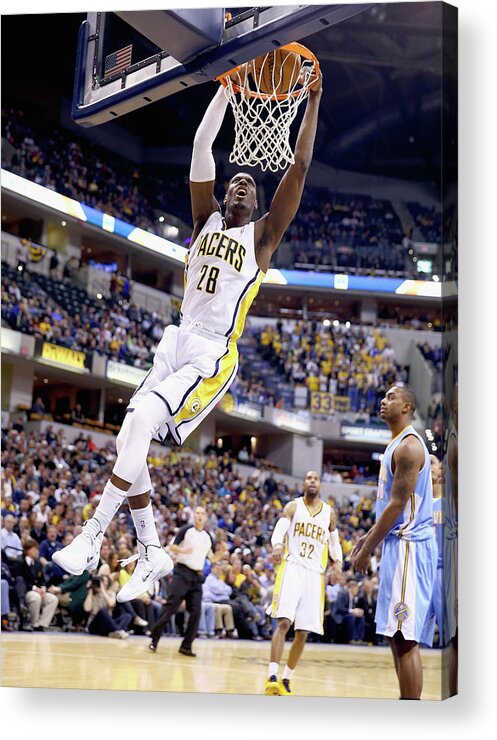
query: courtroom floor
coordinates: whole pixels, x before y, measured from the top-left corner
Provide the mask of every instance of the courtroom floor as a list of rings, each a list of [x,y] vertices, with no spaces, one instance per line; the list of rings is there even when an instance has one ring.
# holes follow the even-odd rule
[[[163,637],[155,654],[148,652],[148,638],[135,636],[122,640],[71,633],[6,633],[1,634],[2,654],[1,685],[5,687],[57,688],[219,693],[236,694],[263,694],[268,664],[270,643],[241,640],[219,640],[197,639],[193,645],[197,658],[189,658],[178,653],[180,638]],[[296,696],[380,698],[398,699],[398,688],[390,652],[388,647],[349,646],[311,643],[307,645],[292,682]],[[440,700],[442,692],[442,662],[446,660],[441,650],[422,650],[424,681],[422,700]],[[288,655],[289,643],[285,644],[284,658]]]

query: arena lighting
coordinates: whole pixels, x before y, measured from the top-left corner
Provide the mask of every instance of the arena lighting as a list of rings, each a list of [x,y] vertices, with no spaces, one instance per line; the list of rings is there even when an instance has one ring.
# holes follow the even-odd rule
[[[345,326],[347,329],[350,328],[351,324],[350,325],[350,321],[347,321],[345,324]]]
[[[96,297],[97,297],[98,300],[101,300],[103,297],[101,293],[97,293]]]
[[[432,278],[433,281],[438,283],[439,281],[439,276],[437,275],[433,275]]]
[[[179,228],[173,225],[166,225],[164,228],[164,232],[165,236],[174,238],[178,236],[179,232]]]
[[[327,328],[329,327],[331,323],[329,319],[324,319],[322,323],[323,325],[323,327]]]
[[[165,219],[164,220],[164,215],[163,217],[162,215],[158,218],[159,222],[163,223]]]
[[[333,326],[336,327],[340,326],[339,325],[339,321],[335,319],[333,322]]]

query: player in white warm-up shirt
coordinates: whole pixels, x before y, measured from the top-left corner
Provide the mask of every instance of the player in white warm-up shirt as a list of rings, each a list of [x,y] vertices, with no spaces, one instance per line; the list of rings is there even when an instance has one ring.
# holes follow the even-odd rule
[[[153,367],[131,399],[116,445],[118,455],[112,474],[93,517],[70,545],[56,554],[57,563],[69,573],[78,574],[97,567],[103,534],[126,496],[137,532],[138,563],[132,576],[117,595],[118,602],[139,597],[148,586],[171,570],[172,562],[160,545],[150,501],[151,480],[146,460],[151,440],[156,438],[162,441],[168,433],[175,443],[182,444],[220,400],[235,378],[238,364],[237,340],[242,333],[247,312],[269,267],[272,256],[299,207],[307,171],[311,163],[323,82],[319,73],[310,92],[295,147],[294,162],[282,177],[267,213],[256,221],[251,220],[257,207],[256,184],[251,174],[237,173],[230,181],[224,202],[224,217],[214,196],[215,170],[212,146],[221,126],[228,103],[224,87],[220,86],[196,133],[190,172],[190,190],[194,228],[185,273],[185,291],[181,314],[181,326],[167,326],[157,349]]]
[[[325,591],[324,576],[328,563],[328,556],[341,567],[342,553],[336,527],[336,516],[332,507],[320,499],[320,477],[315,471],[309,471],[304,478],[304,496],[286,504],[282,517],[278,520],[272,536],[273,558],[276,563],[280,562],[276,577],[272,603],[268,611],[271,617],[278,619],[278,624],[272,638],[271,655],[265,690],[266,695],[291,695],[290,680],[301,655],[309,632],[323,634],[324,598]],[[283,652],[286,635],[293,622],[295,630],[295,635],[282,679],[278,681],[278,667]]]

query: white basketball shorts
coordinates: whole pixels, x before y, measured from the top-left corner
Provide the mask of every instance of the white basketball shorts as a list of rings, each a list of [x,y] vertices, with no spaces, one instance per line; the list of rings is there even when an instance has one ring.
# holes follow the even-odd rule
[[[324,584],[324,574],[304,567],[292,561],[283,561],[279,567],[276,577],[273,595],[273,600],[267,612],[272,618],[286,618],[294,624],[294,629],[323,634],[324,602],[325,591]]]
[[[152,394],[156,395],[158,408],[162,410],[163,420],[159,425],[157,437],[162,442],[168,431],[176,444],[180,445],[211,411],[227,391],[235,378],[238,366],[238,352],[236,343],[216,334],[188,327],[169,325],[165,330],[156,352],[153,366],[133,395],[128,406],[129,411],[135,409],[144,397]]]

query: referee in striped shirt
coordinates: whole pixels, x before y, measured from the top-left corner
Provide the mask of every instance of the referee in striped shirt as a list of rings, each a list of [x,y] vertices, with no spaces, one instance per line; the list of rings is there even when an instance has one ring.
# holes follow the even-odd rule
[[[213,555],[214,539],[204,528],[207,517],[205,507],[197,506],[194,511],[194,524],[186,525],[180,528],[169,547],[170,551],[176,555],[176,562],[174,568],[169,597],[156,624],[152,630],[149,648],[150,652],[156,652],[163,628],[172,615],[176,613],[184,599],[189,616],[186,632],[179,649],[181,654],[191,657],[195,657],[191,646],[196,636],[201,614],[202,586],[204,581],[203,570],[206,558],[212,563],[216,562],[222,558],[223,550]]]

